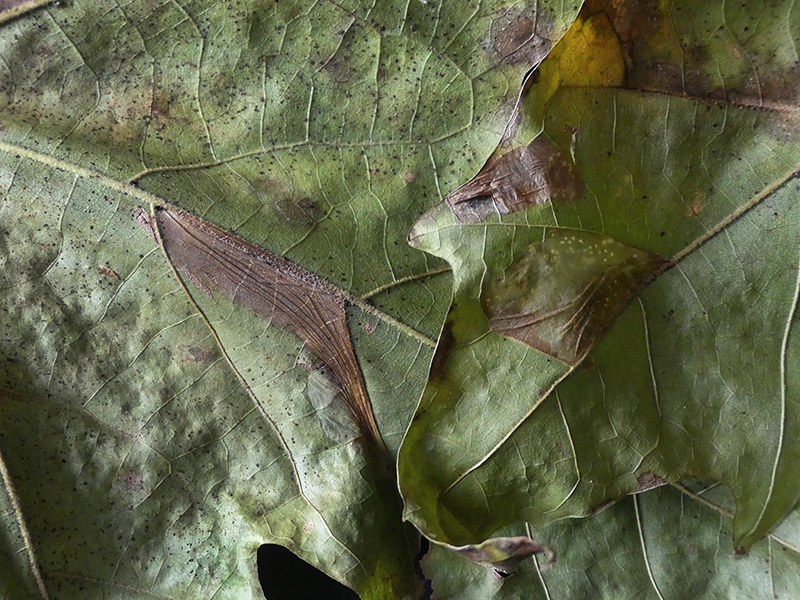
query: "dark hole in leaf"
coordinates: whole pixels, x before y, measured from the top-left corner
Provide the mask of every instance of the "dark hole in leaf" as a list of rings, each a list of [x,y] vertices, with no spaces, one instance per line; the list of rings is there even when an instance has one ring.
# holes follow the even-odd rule
[[[358,600],[359,596],[354,591],[333,579],[300,558],[284,547],[273,544],[266,544],[259,547],[258,554],[258,574],[260,583],[265,596],[268,600],[318,600],[322,599],[337,600]]]
[[[429,579],[427,579],[422,568],[422,562],[430,550],[430,541],[423,536],[420,536],[420,549],[415,559],[414,569],[418,579],[422,582],[422,594],[419,600],[431,600],[433,592],[432,583]]]

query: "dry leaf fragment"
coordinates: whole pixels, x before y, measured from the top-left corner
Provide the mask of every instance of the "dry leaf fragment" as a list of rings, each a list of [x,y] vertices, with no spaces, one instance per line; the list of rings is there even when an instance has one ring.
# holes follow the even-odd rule
[[[501,537],[489,539],[480,544],[457,547],[450,546],[450,548],[459,554],[475,562],[489,566],[505,573],[513,573],[522,561],[535,554],[544,554],[546,558],[545,568],[555,561],[555,553],[546,546],[524,536],[518,537]]]
[[[188,213],[172,208],[155,208],[155,220],[158,236],[165,253],[175,268],[206,293],[218,292],[249,308],[258,315],[294,332],[328,368],[334,382],[341,388],[346,404],[352,412],[360,431],[379,447],[384,447],[374,416],[363,376],[354,351],[348,328],[345,309],[349,298],[346,294],[323,279],[285,259],[265,250]]]

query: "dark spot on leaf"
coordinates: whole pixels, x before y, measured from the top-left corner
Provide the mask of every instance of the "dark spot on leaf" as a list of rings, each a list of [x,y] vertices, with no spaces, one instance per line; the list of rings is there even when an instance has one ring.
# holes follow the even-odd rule
[[[429,377],[432,379],[440,379],[444,377],[451,354],[454,348],[455,341],[449,319],[444,325],[438,341],[430,369],[430,373]]]
[[[143,479],[143,475],[138,472],[131,472],[122,476],[121,480],[123,484],[129,491],[136,492],[140,491],[144,488]]]
[[[545,12],[524,6],[515,6],[514,8],[506,9],[499,11],[495,14],[489,34],[485,42],[484,46],[495,64],[504,61],[514,64],[536,65],[546,56],[552,45],[547,37],[550,28],[549,21]]]
[[[192,346],[187,350],[190,355],[195,363],[206,363],[212,361],[218,354],[215,352],[204,349],[198,346]]]
[[[637,482],[639,486],[636,493],[641,493],[667,484],[668,482],[651,471],[647,471],[637,477]]]
[[[139,225],[139,226],[143,228],[153,240],[157,242],[157,238],[151,218],[149,214],[139,207],[134,212],[134,217]],[[143,258],[142,254],[139,258]]]
[[[264,595],[271,600],[297,600],[325,598],[335,600],[358,600],[358,594],[303,560],[284,547],[273,544],[264,544],[258,550],[258,574]]]

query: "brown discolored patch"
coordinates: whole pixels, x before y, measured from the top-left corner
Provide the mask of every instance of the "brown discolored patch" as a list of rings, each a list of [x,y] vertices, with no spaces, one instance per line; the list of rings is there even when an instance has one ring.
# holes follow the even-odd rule
[[[290,223],[312,225],[318,221],[320,214],[316,202],[308,197],[283,196],[276,199],[275,204],[276,210],[286,221]]]
[[[487,276],[484,281],[480,300],[494,332],[520,341],[569,365],[579,364],[642,284],[666,263],[660,256],[628,246],[610,237],[591,232],[556,228],[548,228],[541,242],[532,243],[501,276]]]
[[[450,194],[446,200],[458,221],[470,223],[481,221],[492,214],[507,214],[517,212],[549,201],[564,202],[574,201],[583,194],[584,184],[575,165],[569,157],[545,137],[539,136],[528,145],[490,158],[474,178]]]
[[[656,475],[651,471],[647,471],[637,477],[637,482],[639,486],[636,493],[641,493],[668,484],[668,481]]]
[[[323,64],[323,70],[330,74],[334,82],[342,85],[351,83],[355,73],[346,57],[344,53],[335,54]]]
[[[412,172],[407,172],[403,175],[403,179],[406,184],[409,184],[415,181],[416,177],[416,174]]]
[[[549,21],[541,10],[520,5],[500,11],[494,15],[490,31],[484,43],[484,49],[491,55],[493,63],[507,62],[513,64],[525,64],[533,66],[542,61],[549,51],[552,45],[549,36],[552,29],[549,25]]]
[[[800,97],[800,65],[795,61],[781,61],[777,43],[768,41],[766,36],[759,37],[755,24],[760,18],[758,3],[742,3],[737,18],[730,21],[720,7],[699,5],[697,17],[674,3],[652,1],[588,0],[582,11],[588,14],[605,13],[619,40],[626,68],[626,87],[637,89],[685,95],[745,106],[794,110]],[[698,17],[703,11],[707,12],[701,21]]]
[[[130,472],[120,477],[121,481],[127,490],[134,492],[138,492],[144,490],[144,479],[142,474],[138,472]]]
[[[252,183],[253,187],[264,199],[265,204],[273,206],[276,213],[289,224],[313,226],[322,218],[323,212],[316,201],[306,195],[299,193],[283,180],[268,177],[256,179]]]
[[[694,217],[701,214],[705,208],[705,204],[701,197],[696,197],[692,203],[688,210],[688,216]]]
[[[346,403],[362,434],[376,446],[386,451],[374,416],[364,380],[350,337],[345,310],[349,298],[344,292],[312,273],[279,256],[273,254],[207,222],[177,209],[156,208],[155,222],[160,243],[171,264],[182,274],[205,291],[221,293],[266,319],[295,333],[312,353],[328,367],[333,381],[342,391]]]
[[[145,230],[154,241],[158,242],[158,240],[150,215],[138,206],[134,212],[134,217],[140,227]]]
[[[114,271],[108,268],[102,267],[96,269],[98,273],[106,277],[113,278],[119,280],[120,276]]]
[[[218,356],[217,352],[212,351],[204,349],[198,346],[192,346],[187,349],[188,353],[191,355],[192,359],[195,363],[207,363],[212,361]]]

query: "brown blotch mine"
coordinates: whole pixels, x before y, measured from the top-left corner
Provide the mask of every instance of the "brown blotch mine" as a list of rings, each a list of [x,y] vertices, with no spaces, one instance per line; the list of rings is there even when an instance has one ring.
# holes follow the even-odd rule
[[[639,486],[636,493],[641,493],[668,484],[667,480],[664,479],[651,471],[643,473],[637,477],[637,482]]]
[[[663,257],[626,245],[605,235],[585,231],[551,228],[546,230],[543,240],[529,245],[516,261],[499,275],[485,277],[480,299],[493,331],[522,342],[569,365],[578,365],[644,282],[650,279],[666,263]]]
[[[340,388],[361,432],[378,448],[385,448],[374,416],[363,376],[352,345],[345,312],[349,296],[325,280],[285,259],[252,244],[201,219],[174,208],[155,208],[155,221],[161,246],[172,264],[179,272],[205,291],[217,292],[250,309],[258,315],[292,331],[305,343],[308,349],[328,367],[334,381]]]
[[[584,185],[576,167],[570,158],[550,141],[540,135],[528,145],[490,158],[474,178],[450,194],[447,199],[448,204],[459,222],[473,223],[481,221],[492,214],[507,214],[522,211],[531,206],[542,204],[549,201],[564,202],[573,201],[583,195]]]
[[[489,54],[494,63],[507,62],[513,64],[535,65],[542,61],[550,50],[552,43],[549,38],[552,28],[546,14],[540,9],[524,7],[515,7],[498,12],[495,16],[489,34],[484,43],[484,48]]]

